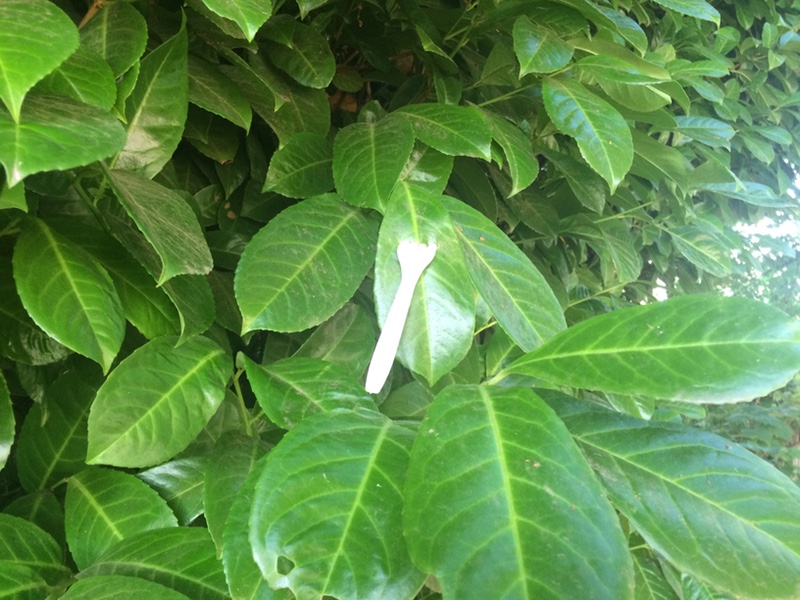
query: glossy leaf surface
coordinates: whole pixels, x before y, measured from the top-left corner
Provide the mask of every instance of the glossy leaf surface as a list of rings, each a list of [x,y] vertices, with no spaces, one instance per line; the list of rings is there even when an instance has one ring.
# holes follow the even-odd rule
[[[328,412],[336,408],[355,408],[359,407],[375,409],[374,401],[361,384],[344,368],[321,360],[301,357],[291,357],[266,365],[260,365],[245,357],[246,372],[254,393],[265,414],[276,424],[285,429],[290,429],[312,414],[319,412]]]
[[[633,572],[629,554],[615,513],[563,424],[535,393],[525,388],[504,389],[474,386],[450,386],[436,397],[421,428],[411,454],[404,512],[404,529],[415,564],[437,576],[445,597],[542,598],[605,598],[617,600],[633,597]]]
[[[89,417],[87,463],[132,467],[149,466],[166,460],[185,448],[210,420],[222,400],[230,369],[229,359],[218,345],[206,338],[195,337],[175,349],[175,337],[162,337],[145,344],[124,360],[109,376],[98,392]]]
[[[215,13],[236,23],[244,33],[248,41],[252,41],[259,29],[272,14],[272,6],[270,0],[203,0],[204,4]]]
[[[514,51],[520,64],[519,74],[520,78],[531,73],[551,73],[565,67],[571,59],[574,52],[574,48],[545,27],[540,27],[525,16],[519,16],[513,26]]]
[[[68,480],[65,502],[65,522],[67,541],[72,556],[79,568],[84,568],[92,564],[106,550],[116,543],[140,531],[177,526],[177,521],[173,513],[157,493],[133,475],[108,469],[89,468],[73,476]]]
[[[413,128],[406,120],[391,116],[374,123],[355,123],[340,130],[335,139],[333,150],[333,173],[337,190],[344,200],[355,206],[372,208],[382,212],[386,203],[410,156],[414,146],[415,137]],[[389,145],[393,148],[392,152],[384,151]]]
[[[104,111],[67,98],[32,94],[27,97],[18,124],[4,111],[0,110],[0,161],[8,174],[8,183],[13,186],[30,174],[57,169],[66,169],[86,165],[109,156],[120,149],[125,143],[125,131],[116,119]]]
[[[749,400],[782,385],[800,368],[800,338],[797,325],[779,310],[748,299],[705,296],[687,296],[598,316],[579,323],[513,363],[507,372],[543,378],[560,384],[625,394],[637,394],[690,402],[732,402]]]
[[[252,118],[252,112],[249,104],[233,82],[229,79],[214,65],[202,59],[193,56],[189,58],[188,69],[189,101],[206,110],[222,117],[248,131]]]
[[[214,546],[207,531],[201,528],[178,527],[164,530],[146,531],[126,539],[114,546],[90,567],[81,572],[81,579],[104,575],[115,575],[135,577],[152,581],[179,592],[195,600],[223,600],[228,597],[222,566],[215,556]]]
[[[188,455],[177,458],[140,472],[136,475],[157,492],[165,501],[177,518],[180,525],[189,525],[204,512],[204,476],[208,460],[206,455],[193,456]],[[222,412],[222,408],[215,414],[215,418]]]
[[[633,149],[630,131],[622,116],[609,104],[576,81],[562,78],[545,78],[543,85],[543,97],[547,113],[560,131],[572,137],[577,141],[581,154],[590,166],[604,178],[613,192],[620,183],[632,164],[633,156]]]
[[[242,313],[244,331],[267,329],[278,331],[299,331],[318,324],[330,317],[354,294],[372,264],[377,230],[377,223],[358,209],[344,204],[334,195],[325,195],[306,200],[285,210],[254,236],[243,253],[236,272],[235,293]]]
[[[280,15],[270,20],[264,31],[265,38],[273,42],[270,46],[270,59],[301,85],[316,88],[324,88],[330,83],[335,73],[336,63],[333,55],[325,38],[313,28],[287,15]]]
[[[33,85],[53,70],[78,47],[79,40],[77,29],[66,14],[54,4],[45,0],[5,0],[0,7],[0,98],[8,109],[14,122],[19,120],[23,98]],[[35,12],[37,18],[31,19],[31,11]]]
[[[167,188],[140,175],[125,171],[116,170],[111,172],[110,177],[114,190],[119,201],[161,258],[161,271],[158,278],[159,285],[177,275],[186,274],[207,274],[213,265],[210,251],[192,209],[182,198]]]
[[[15,278],[22,303],[37,325],[65,346],[95,361],[108,371],[122,344],[125,323],[119,298],[107,272],[89,255],[57,234],[41,220],[29,219],[16,243],[13,260]]]
[[[289,197],[304,198],[330,191],[334,185],[332,169],[333,152],[331,144],[325,137],[310,133],[298,133],[291,138],[287,144],[277,151],[272,157],[264,186],[264,191],[273,191]]]
[[[491,129],[493,137],[503,149],[512,179],[512,187],[508,195],[513,196],[530,185],[538,175],[539,166],[533,154],[530,139],[517,127],[506,119],[486,111],[485,115]]]
[[[137,82],[126,104],[127,141],[114,166],[118,169],[131,171],[149,179],[158,173],[170,158],[180,141],[187,115],[188,97],[188,84],[187,33],[183,23],[179,31],[142,60]]]
[[[455,156],[463,155],[490,160],[491,133],[482,114],[476,108],[439,104],[417,104],[404,107],[396,112],[411,123],[419,140],[446,155]]]
[[[566,327],[561,306],[543,276],[515,244],[492,223],[478,212],[465,204],[445,197],[444,204],[449,213],[464,254],[470,277],[497,320],[520,348],[530,351]]]
[[[10,394],[4,377],[0,373],[0,471],[4,467],[9,456],[15,435],[15,419]]]
[[[565,422],[608,490],[612,501],[650,545],[679,568],[738,596],[753,598],[792,597],[800,575],[800,529],[793,506],[800,502],[800,492],[795,484],[778,471],[746,450],[712,434],[698,431],[676,423],[646,422],[611,412],[571,408],[564,402]],[[746,548],[754,564],[746,569],[741,569],[731,548]]]
[[[300,599],[326,595],[356,599],[374,596],[378,590],[381,597],[410,598],[421,585],[425,576],[411,564],[401,532],[402,489],[413,433],[376,412],[360,410],[354,411],[342,410],[310,416],[285,436],[282,442],[267,456],[257,485],[250,520],[250,540],[254,558],[271,587],[291,589]],[[281,573],[280,557],[288,558],[294,565],[290,572]],[[326,447],[326,457],[321,460],[307,449]]]
[[[116,87],[112,71],[104,59],[98,54],[82,45],[53,72],[38,84],[36,88],[38,92],[54,95],[67,96],[86,104],[108,110],[113,106],[116,98]]]
[[[399,243],[405,239],[425,244],[435,241],[438,245],[437,255],[423,273],[416,287],[398,351],[398,360],[433,384],[460,362],[471,347],[475,315],[475,291],[465,284],[469,276],[457,236],[440,197],[422,188],[402,182],[395,188],[380,230],[375,268],[375,303],[379,324],[384,322],[400,283],[400,268],[396,253]]]

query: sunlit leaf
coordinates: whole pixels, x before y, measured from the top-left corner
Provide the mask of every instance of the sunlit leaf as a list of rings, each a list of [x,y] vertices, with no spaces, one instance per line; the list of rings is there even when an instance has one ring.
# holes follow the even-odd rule
[[[236,22],[244,33],[248,41],[252,41],[258,31],[261,27],[272,14],[271,0],[203,0],[204,4],[212,11],[220,16]]]
[[[508,196],[513,196],[530,185],[538,175],[539,165],[533,153],[530,139],[517,127],[508,120],[493,113],[484,111],[486,118],[492,132],[492,136],[503,149],[513,184]]]
[[[513,28],[514,50],[519,62],[520,68],[519,74],[520,78],[531,73],[550,73],[558,70],[566,66],[572,58],[574,51],[573,47],[547,28],[535,23],[525,16],[521,16],[516,19]]]
[[[490,160],[491,133],[482,113],[476,108],[432,103],[430,104],[416,104],[403,107],[396,112],[411,123],[419,140],[444,154],[452,156],[470,156]]]
[[[713,22],[719,25],[720,21],[720,13],[710,4],[702,0],[655,0],[658,4],[682,14],[704,20]]]

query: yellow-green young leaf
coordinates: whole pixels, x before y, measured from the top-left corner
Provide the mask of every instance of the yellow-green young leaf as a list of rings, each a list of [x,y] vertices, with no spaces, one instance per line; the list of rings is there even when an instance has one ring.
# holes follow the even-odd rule
[[[90,580],[98,576],[117,575],[148,580],[170,588],[194,600],[229,600],[221,563],[216,557],[214,545],[206,529],[201,527],[177,527],[159,530],[141,532],[125,539],[113,546],[92,565],[80,572],[81,579]]]
[[[114,75],[106,61],[98,54],[82,44],[73,54],[51,73],[36,85],[36,91],[41,93],[68,96],[80,102],[108,110],[114,105],[117,92]]]
[[[230,373],[229,359],[221,347],[207,338],[194,337],[176,348],[177,337],[167,336],[149,342],[132,353],[111,373],[98,392],[89,414],[87,463],[131,467],[144,467],[164,462],[185,448],[206,425],[221,403]]]
[[[151,488],[135,476],[118,471],[93,467],[84,470],[68,479],[64,504],[66,537],[70,552],[77,566],[82,569],[90,565],[114,544],[140,531],[177,526],[177,520],[163,499]]]
[[[278,15],[269,20],[263,32],[265,40],[269,40],[269,59],[277,66],[301,85],[320,89],[329,85],[336,71],[336,63],[327,39],[315,29],[301,22],[289,15]]]
[[[115,163],[117,168],[135,172],[147,178],[155,176],[169,160],[180,142],[186,120],[188,103],[188,39],[184,21],[178,33],[159,46],[142,60],[137,82],[126,104],[127,140]]]
[[[322,413],[309,417],[288,433],[267,456],[255,489],[250,521],[250,543],[253,556],[267,582],[274,588],[288,588],[299,598],[320,598],[326,596],[356,600],[371,598],[412,598],[426,578],[411,562],[402,533],[403,487],[414,433],[375,411],[356,409]],[[287,558],[294,565],[287,574],[284,564]],[[325,448],[325,459],[321,461],[317,451]]]
[[[125,322],[119,298],[109,275],[90,255],[52,231],[43,221],[33,218],[26,221],[15,247],[13,261],[14,274],[20,298],[27,311],[39,327],[65,346],[95,361],[108,371],[121,346],[125,328]]]
[[[190,56],[188,64],[189,101],[198,106],[210,112],[220,116],[248,131],[250,127],[252,112],[249,104],[235,84],[222,73],[218,66],[194,56]]]
[[[101,575],[79,580],[71,586],[67,592],[59,597],[63,600],[139,600],[143,598],[148,598],[160,600],[190,600],[189,597],[165,586],[139,577],[112,575]]]
[[[650,545],[679,569],[737,597],[764,599],[796,597],[800,575],[800,528],[796,508],[800,503],[800,490],[796,484],[772,466],[745,449],[717,436],[675,423],[639,420],[558,396],[552,403],[605,486],[613,503]]]
[[[252,41],[259,29],[272,14],[272,5],[270,0],[202,0],[207,8],[220,16],[234,21],[241,29],[248,41]]]
[[[687,402],[706,402],[719,403],[745,401],[768,393],[784,384],[800,367],[800,325],[776,308],[749,299],[698,295],[673,298],[663,302],[619,310],[582,321],[511,364],[505,372],[543,378],[554,383],[615,393],[641,395]]]
[[[289,197],[305,198],[331,191],[334,186],[332,166],[333,152],[331,143],[323,136],[312,133],[298,133],[291,138],[288,143],[272,155],[263,191],[273,191]]]
[[[50,584],[54,585],[70,574],[69,569],[63,565],[63,554],[61,549],[53,538],[39,527],[24,519],[6,514],[0,513],[0,573],[4,572],[7,563],[28,567]]]
[[[67,169],[88,164],[107,157],[120,149],[125,143],[125,131],[120,122],[107,112],[67,98],[35,94],[27,96],[18,123],[4,110],[0,109],[0,162],[6,169],[8,185],[14,186],[28,175],[44,171]]]
[[[432,103],[408,105],[400,109],[396,112],[411,123],[419,140],[444,154],[452,156],[471,156],[489,161],[491,157],[491,133],[482,112],[473,107],[468,107]]]
[[[516,19],[513,28],[514,50],[520,65],[519,78],[531,73],[550,73],[558,70],[566,66],[572,58],[574,51],[573,47],[547,28],[535,24],[527,16],[521,16]]]
[[[517,246],[493,223],[474,209],[459,201],[444,197],[443,201],[452,221],[466,261],[470,278],[499,323],[521,349],[528,351],[533,349],[566,327],[561,306],[543,276]]]
[[[241,310],[245,332],[261,329],[277,331],[300,331],[316,325],[330,317],[351,298],[365,277],[373,262],[377,233],[377,221],[359,209],[345,204],[332,193],[306,200],[284,210],[255,235],[245,249],[237,267],[234,285],[236,298]]]
[[[158,283],[162,284],[176,275],[189,274],[204,275],[211,271],[213,264],[211,254],[193,210],[185,200],[175,192],[136,173],[118,170],[114,170],[109,176],[114,192],[120,203],[161,259],[161,270],[157,278]]]
[[[518,598],[631,600],[633,596],[633,572],[629,553],[617,516],[570,435],[555,413],[532,390],[519,387],[507,389],[473,385],[448,387],[435,398],[418,433],[411,455],[405,492],[404,533],[416,565],[437,577],[445,598]]]
[[[291,429],[311,414],[319,412],[328,412],[337,408],[353,408],[360,407],[376,409],[374,401],[361,384],[344,368],[321,360],[302,357],[289,357],[267,365],[260,365],[244,356],[247,376],[257,400],[265,413],[273,423],[285,429]]]
[[[396,253],[399,243],[404,240],[426,243],[436,242],[438,246],[436,256],[423,273],[416,287],[397,356],[403,365],[422,376],[432,385],[461,362],[471,347],[474,328],[476,299],[459,242],[441,197],[419,187],[400,181],[392,195],[380,230],[375,267],[375,306],[379,324],[384,323],[401,280],[400,268]]]
[[[9,391],[4,377],[0,373],[0,471],[4,467],[8,458],[15,435],[15,419]]]
[[[340,130],[335,139],[333,150],[333,173],[337,191],[345,201],[355,206],[363,206],[382,211],[412,152],[415,140],[414,130],[407,121],[396,116],[389,116],[375,123],[354,123]]]
[[[582,155],[589,165],[605,179],[613,193],[630,168],[633,158],[633,145],[629,127],[621,115],[608,103],[574,80],[563,78],[546,78],[543,83],[543,95],[545,107],[548,115],[560,132],[575,138]]]
[[[18,122],[23,99],[30,88],[54,69],[79,47],[79,38],[77,29],[68,16],[54,4],[46,0],[4,0],[0,5],[0,98],[9,110],[13,121]]]
[[[104,59],[112,69],[115,78],[120,76],[136,64],[145,50],[147,39],[147,24],[141,13],[128,2],[111,2],[104,5],[101,11],[89,20],[80,31],[82,46],[92,50]]]

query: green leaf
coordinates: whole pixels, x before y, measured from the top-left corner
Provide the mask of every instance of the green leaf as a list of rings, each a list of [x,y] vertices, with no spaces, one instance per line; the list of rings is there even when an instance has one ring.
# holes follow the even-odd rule
[[[256,488],[250,520],[250,540],[253,556],[269,584],[276,589],[289,588],[300,598],[331,596],[355,600],[378,596],[384,598],[411,598],[422,585],[425,576],[412,565],[402,534],[403,487],[409,451],[414,438],[413,432],[374,411],[359,409],[355,411],[341,410],[312,416],[290,431],[266,457]],[[319,461],[317,448],[326,448],[325,460]],[[288,573],[283,564],[287,558],[293,566]]]
[[[150,179],[158,173],[171,157],[180,142],[186,120],[188,103],[188,39],[184,22],[178,33],[159,46],[142,60],[136,85],[127,101],[126,118],[128,124],[127,140],[114,165],[118,169],[131,171]]]
[[[676,12],[700,19],[712,22],[719,26],[720,22],[720,14],[712,5],[702,0],[654,0],[659,4]]]
[[[375,267],[375,306],[379,324],[383,324],[400,283],[400,269],[396,254],[397,247],[403,239],[424,243],[436,242],[438,246],[436,257],[423,273],[416,287],[400,344],[398,358],[403,365],[422,376],[432,385],[459,363],[471,348],[475,318],[475,293],[471,286],[464,284],[470,280],[465,261],[454,229],[440,197],[424,189],[402,182],[395,188],[380,230]]]
[[[632,130],[632,137],[634,144],[634,161],[630,172],[655,182],[667,180],[675,182],[681,191],[686,191],[688,187],[688,181],[691,170],[689,163],[679,150],[664,144],[637,130]]]
[[[0,472],[5,465],[10,453],[11,447],[14,441],[15,433],[15,418],[10,395],[5,379],[0,372]]]
[[[15,600],[38,600],[47,596],[49,587],[46,581],[35,571],[31,568],[21,564],[17,564],[9,561],[0,561],[0,599]]]
[[[405,167],[401,174],[400,179],[414,185],[425,189],[429,192],[435,194],[441,194],[446,187],[454,165],[454,158],[417,142]]]
[[[138,473],[137,476],[158,492],[172,510],[181,525],[188,525],[197,519],[204,511],[203,501],[204,495],[204,477],[207,464],[207,456],[193,456],[189,455],[166,462]],[[214,414],[216,418],[223,409]],[[192,445],[187,452],[191,452]]]
[[[85,461],[87,442],[87,424],[89,409],[101,382],[98,372],[93,372],[86,369],[72,369],[55,379],[45,392],[44,404],[35,404],[27,414],[19,436],[17,450],[17,464],[20,483],[29,492],[50,487],[85,468]]]
[[[590,318],[572,327],[513,363],[506,372],[542,378],[565,385],[625,394],[639,394],[678,401],[718,403],[744,401],[763,395],[784,384],[797,371],[800,364],[800,344],[797,325],[778,309],[748,299],[698,295],[673,298],[663,302],[629,308]]]
[[[306,200],[283,211],[255,235],[246,248],[238,265],[234,284],[237,301],[242,311],[244,332],[262,329],[277,331],[300,331],[318,324],[330,317],[353,295],[372,265],[377,233],[377,222],[358,209],[345,204],[334,195],[329,194]]]
[[[77,566],[82,569],[94,563],[99,556],[114,544],[140,531],[177,526],[177,521],[173,513],[155,491],[133,475],[103,468],[89,468],[73,476],[68,480],[65,501],[65,529],[70,552]]]
[[[27,97],[18,124],[4,111],[0,109],[0,162],[5,167],[8,186],[14,186],[29,174],[58,169],[62,170],[85,165],[107,157],[120,149],[125,143],[125,131],[119,122],[109,113],[67,98],[33,94]]]
[[[4,513],[23,518],[39,527],[53,537],[62,548],[66,548],[66,543],[64,523],[64,512],[60,502],[56,497],[54,493],[48,490],[39,490],[39,491],[19,497],[3,509]]]
[[[484,111],[484,115],[490,127],[493,138],[502,148],[508,165],[512,183],[512,188],[508,196],[513,196],[530,185],[535,179],[539,170],[539,165],[533,152],[531,141],[518,127],[503,117],[492,112]]]
[[[471,156],[489,161],[491,157],[491,133],[482,113],[477,108],[432,103],[430,104],[416,104],[403,107],[396,112],[410,122],[414,128],[417,138],[425,144],[448,156]]]
[[[82,45],[73,54],[36,86],[37,92],[54,95],[68,96],[80,102],[108,110],[115,104],[117,90],[113,73],[107,62],[94,51]]]
[[[461,202],[444,197],[444,206],[448,210],[464,255],[470,277],[475,286],[488,305],[500,325],[523,350],[532,350],[566,327],[562,309],[546,280],[531,262],[507,235],[481,214]]]
[[[221,403],[230,371],[229,359],[218,345],[206,338],[194,337],[175,349],[176,338],[169,336],[156,339],[140,347],[124,360],[109,376],[98,392],[89,416],[87,463],[131,467],[143,467],[163,462],[184,449],[206,425]]]
[[[414,131],[409,122],[396,116],[389,116],[375,123],[354,123],[340,130],[335,139],[333,150],[333,173],[337,191],[345,201],[355,206],[372,208],[383,213],[385,205],[409,158],[414,147],[415,137]],[[386,148],[392,148],[391,152],[387,152]]]
[[[358,407],[376,409],[373,399],[345,368],[316,359],[300,357],[291,357],[266,365],[260,365],[245,356],[244,360],[248,379],[259,404],[269,419],[283,429],[291,429],[312,414],[319,412],[329,412],[337,408],[347,408],[354,409]]]
[[[320,33],[311,27],[300,22],[290,15],[279,15],[270,19],[263,31],[264,38],[274,43],[268,44],[270,60],[277,66],[302,85],[314,88],[324,88],[329,85],[336,71],[336,63],[327,39]]]
[[[437,577],[445,598],[590,598],[620,600],[633,598],[633,574],[629,555],[617,517],[562,422],[531,389],[476,386],[449,386],[435,398],[413,447],[407,480],[403,527],[416,565]]]
[[[728,197],[737,199],[752,205],[773,208],[778,208],[790,206],[796,206],[796,201],[785,195],[780,197],[768,186],[761,183],[749,181],[738,181],[734,182],[708,183],[698,187],[700,189],[712,192]]]
[[[70,572],[63,564],[62,551],[54,539],[37,526],[23,519],[6,514],[0,513],[0,573],[4,572],[7,561],[31,569],[45,580],[48,584],[53,585]]]
[[[676,116],[675,119],[678,126],[675,130],[686,136],[712,147],[717,147],[730,148],[729,142],[736,132],[731,125],[723,121],[708,117]]]
[[[543,147],[537,148],[547,160],[553,164],[564,177],[577,200],[585,207],[597,213],[602,214],[608,195],[608,190],[602,179],[584,163],[563,152],[559,152]]]
[[[565,67],[572,58],[574,51],[573,47],[550,30],[534,23],[527,16],[520,16],[515,21],[513,28],[514,51],[520,64],[519,78],[531,73],[550,73]]]
[[[171,190],[136,173],[116,170],[110,172],[109,178],[117,198],[128,214],[156,251],[161,260],[161,269],[157,279],[159,285],[178,275],[187,274],[207,274],[213,267],[211,254],[196,217],[191,208],[181,196]]]
[[[800,500],[800,490],[790,479],[750,452],[722,438],[675,423],[647,422],[599,409],[577,411],[564,417],[566,424],[607,488],[612,501],[650,545],[680,569],[738,597],[759,598],[789,598],[795,596],[800,578],[800,531],[795,508]]]
[[[147,39],[147,24],[141,14],[130,4],[126,2],[112,2],[105,4],[102,8],[81,30],[81,44],[104,58],[113,71],[114,77],[119,77],[137,63],[145,50]]]
[[[203,495],[204,514],[208,529],[216,545],[218,553],[223,553],[223,539],[226,523],[236,497],[257,461],[270,447],[256,437],[234,431],[221,436],[209,458],[204,476]]]
[[[724,241],[722,234],[716,231],[712,227],[699,225],[689,225],[669,228],[668,231],[675,246],[679,252],[699,269],[720,277],[730,274],[731,270],[731,248]]]
[[[546,111],[559,131],[572,137],[577,141],[581,154],[590,166],[606,180],[613,193],[631,166],[633,158],[633,146],[630,131],[622,116],[609,104],[588,90],[578,82],[568,79],[546,78],[543,83],[543,95]]]
[[[14,122],[19,122],[23,99],[32,86],[52,71],[78,48],[79,40],[77,29],[67,15],[54,4],[46,0],[5,0],[0,7],[0,97],[10,112]]]
[[[332,317],[317,327],[293,356],[320,359],[347,368],[355,377],[360,378],[369,363],[376,340],[374,322],[358,304],[348,303]]]
[[[628,85],[647,85],[671,80],[669,72],[654,65],[650,66],[646,69],[639,68],[639,63],[626,60],[618,56],[600,54],[587,56],[576,62],[574,67],[589,74],[594,77]]]
[[[270,0],[203,0],[204,5],[218,15],[233,21],[240,27],[249,42],[252,42],[257,32],[272,14],[272,5]]]
[[[635,584],[635,596],[636,600],[679,600],[669,585],[657,563],[645,549],[638,549],[631,552],[634,564]]]
[[[190,102],[208,111],[224,118],[249,132],[252,116],[252,112],[248,102],[232,81],[221,72],[218,66],[191,55],[188,62],[188,97]]]
[[[165,586],[141,578],[115,575],[102,575],[80,580],[73,584],[65,594],[59,597],[63,600],[139,600],[143,598],[151,598],[159,600],[189,600],[187,596]]]
[[[120,302],[112,282],[106,271],[89,255],[54,232],[40,220],[31,218],[26,221],[15,247],[13,259],[14,274],[22,303],[35,322],[46,332],[65,346],[99,363],[106,373],[122,345],[125,323]]]
[[[563,224],[563,231],[574,234],[578,238],[585,239],[601,258],[601,275],[605,283],[626,283],[637,280],[643,268],[643,259],[637,250],[628,225],[624,220],[616,218],[593,220],[584,215],[579,215],[574,219],[567,221]]]
[[[215,549],[207,530],[203,528],[178,527],[144,532],[134,535],[111,547],[100,559],[87,569],[81,571],[80,578],[87,579],[102,575],[121,575],[149,580],[177,591],[194,600],[226,600],[228,595],[221,563],[216,559]]]
[[[273,191],[289,197],[304,198],[331,191],[334,186],[332,166],[333,152],[331,143],[323,136],[312,133],[297,133],[286,144],[272,155],[263,191]]]

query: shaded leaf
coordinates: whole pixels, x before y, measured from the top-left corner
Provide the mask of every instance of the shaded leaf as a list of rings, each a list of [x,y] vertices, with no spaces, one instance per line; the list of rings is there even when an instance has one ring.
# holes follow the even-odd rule
[[[410,122],[414,128],[417,138],[425,144],[447,155],[454,156],[470,156],[490,161],[491,133],[482,113],[477,108],[440,104],[413,104],[400,109],[396,112]]]
[[[92,50],[106,61],[111,68],[115,77],[119,77],[136,64],[144,52],[147,40],[147,25],[141,14],[130,4],[126,2],[112,2],[104,5],[101,11],[92,18],[80,31],[82,46]]]
[[[46,490],[39,491],[19,497],[3,509],[4,513],[22,518],[36,525],[53,537],[61,548],[66,548],[66,540],[64,522],[64,512],[61,504],[53,492]]]
[[[188,97],[190,102],[235,124],[249,132],[252,115],[250,105],[232,81],[223,74],[217,66],[195,56],[190,56],[188,63]]]
[[[487,303],[498,322],[522,350],[531,350],[566,327],[561,306],[543,276],[515,244],[499,229],[481,214],[462,203],[445,197],[444,206],[448,210],[463,252],[472,282]]]
[[[309,199],[284,210],[253,237],[246,248],[238,265],[234,282],[236,297],[242,312],[244,332],[265,328],[274,331],[299,331],[318,324],[330,317],[352,296],[363,280],[373,261],[377,223],[358,209],[344,204],[333,193]]]
[[[62,551],[54,539],[37,526],[23,519],[6,514],[0,513],[0,568],[0,573],[5,571],[4,565],[8,562],[31,569],[45,580],[48,584],[53,585],[70,572],[63,564]]]
[[[721,234],[709,226],[704,226],[701,222],[698,226],[690,225],[669,228],[669,233],[675,246],[679,252],[698,268],[713,275],[722,276],[730,274],[731,270],[731,248],[724,241]]]
[[[277,66],[302,85],[314,88],[323,88],[330,84],[336,69],[336,63],[327,39],[320,32],[288,15],[278,15],[269,20],[263,31],[264,38],[272,42],[269,46],[269,58]]]
[[[204,476],[207,464],[207,456],[193,456],[189,455],[169,461],[138,473],[137,476],[158,492],[172,510],[181,525],[188,525],[197,519],[204,511]],[[223,409],[214,414],[218,416]],[[189,446],[188,454],[193,446]]]
[[[15,433],[15,419],[9,391],[4,377],[0,374],[0,471],[5,465],[10,453],[11,447],[14,441]]]
[[[414,436],[412,432],[376,412],[359,409],[355,411],[341,410],[311,416],[287,434],[278,446],[267,455],[256,488],[250,520],[250,541],[254,557],[268,583],[275,588],[289,588],[300,598],[330,596],[355,600],[369,597],[410,598],[421,586],[425,576],[412,565],[403,539],[401,526],[402,492],[409,451]],[[319,461],[314,448],[326,448],[325,460]],[[289,559],[294,566],[287,574],[280,558]]]
[[[111,548],[94,564],[80,573],[81,580],[103,575],[120,575],[149,580],[177,591],[194,600],[225,600],[228,596],[221,563],[216,559],[214,546],[206,528],[180,527],[142,532],[125,539]]]
[[[19,123],[15,123],[9,114],[0,109],[0,162],[5,167],[8,185],[14,186],[28,175],[44,171],[63,170],[85,165],[110,156],[125,144],[125,132],[119,121],[105,111],[66,98],[32,94],[26,98]]]
[[[36,90],[40,93],[64,96],[68,96],[80,102],[108,110],[114,105],[117,91],[113,73],[107,62],[99,55],[82,44],[79,49],[75,52],[50,74],[37,85]]]
[[[28,313],[42,329],[65,346],[99,363],[106,373],[122,345],[125,323],[119,298],[108,274],[91,256],[56,233],[39,219],[28,219],[15,245],[13,260],[14,273],[20,298]]]
[[[204,4],[212,11],[220,16],[234,21],[244,33],[248,41],[252,41],[260,28],[272,14],[272,5],[270,0],[203,0]]]
[[[635,246],[628,225],[624,220],[615,218],[594,221],[580,214],[578,217],[565,223],[563,231],[569,232],[580,238],[585,239],[601,258],[601,272],[604,282],[609,283],[615,281],[622,283],[628,283],[637,279],[643,267],[642,258]]]
[[[633,148],[630,131],[622,116],[609,104],[577,82],[569,79],[559,78],[546,78],[543,83],[543,97],[547,113],[559,130],[575,139],[583,157],[591,167],[607,181],[612,192],[616,189],[631,166],[633,158]]]
[[[139,229],[157,252],[161,260],[161,269],[157,279],[158,284],[162,284],[176,275],[189,274],[206,274],[212,269],[213,263],[210,252],[194,212],[184,199],[175,192],[138,174],[119,170],[110,171],[109,177],[118,200]]]
[[[512,187],[508,195],[513,196],[530,185],[538,175],[539,165],[534,155],[530,139],[516,126],[506,119],[492,112],[483,111],[492,132],[493,139],[502,147],[512,180]]]
[[[590,318],[566,330],[539,348],[527,354],[508,367],[507,372],[542,378],[565,385],[625,394],[637,394],[688,402],[737,402],[763,395],[784,384],[797,370],[800,363],[800,345],[797,325],[780,310],[748,299],[698,295],[673,298],[663,302],[629,308]]]
[[[102,575],[80,580],[73,584],[65,594],[59,597],[65,600],[137,600],[147,597],[162,600],[188,600],[187,596],[162,585],[136,577],[112,575]]]
[[[142,60],[136,84],[126,104],[127,140],[114,165],[118,169],[130,171],[149,179],[156,175],[172,156],[180,141],[186,120],[188,103],[188,39],[184,22],[178,33],[159,46]]]
[[[325,137],[312,133],[297,133],[286,144],[272,155],[263,191],[273,191],[289,197],[304,198],[330,191],[334,186],[332,166],[333,156],[332,146]]]
[[[316,359],[300,357],[291,357],[266,365],[260,365],[244,356],[247,376],[257,400],[264,412],[271,421],[283,429],[291,429],[310,415],[319,412],[329,412],[337,408],[376,408],[372,398],[349,372],[342,367]]]
[[[597,213],[602,213],[608,194],[608,190],[602,179],[582,162],[565,153],[559,152],[542,147],[537,149],[554,165],[564,177],[575,196],[582,205]]]
[[[412,152],[415,140],[414,130],[407,121],[396,116],[389,116],[375,123],[354,123],[340,130],[335,139],[333,150],[333,173],[337,191],[345,201],[355,206],[366,207],[382,211]],[[391,147],[391,153],[385,150]]]
[[[642,421],[608,411],[578,409],[563,403],[565,407],[564,421],[605,485],[613,502],[651,546],[680,569],[735,595],[751,598],[789,598],[795,594],[800,576],[800,525],[797,521],[795,508],[800,500],[800,489],[777,469],[740,447],[722,438],[675,423]],[[747,556],[748,568],[741,568],[741,556]]]
[[[165,461],[185,448],[210,420],[222,400],[230,369],[229,360],[220,346],[206,338],[194,337],[175,349],[176,337],[166,336],[149,342],[132,353],[111,373],[98,392],[89,416],[87,463],[132,467],[144,467]]]
[[[572,58],[574,51],[573,47],[547,28],[537,25],[525,16],[520,16],[515,20],[513,28],[514,51],[520,64],[519,78],[531,73],[550,73],[558,70],[566,66]]]
[[[108,469],[88,468],[68,479],[65,501],[65,529],[70,552],[80,570],[90,565],[105,551],[116,543],[140,531],[177,526],[177,521],[173,513],[157,493],[133,475]]]
[[[464,285],[469,276],[457,237],[441,199],[422,188],[401,181],[391,197],[380,231],[375,266],[375,306],[379,324],[383,324],[400,283],[400,266],[395,252],[402,239],[423,243],[437,242],[438,246],[436,257],[423,273],[416,287],[398,351],[398,358],[403,365],[423,376],[431,386],[461,361],[472,345],[475,314],[475,294],[471,286]]]
[[[5,560],[0,562],[0,598],[11,600],[39,600],[47,595],[49,586],[45,580],[35,571],[27,566]]]
[[[79,39],[77,29],[67,15],[54,4],[45,0],[5,0],[0,7],[0,97],[10,112],[14,122],[18,122],[23,99],[32,86],[53,70],[79,47]]]
[[[415,564],[438,577],[444,597],[563,598],[603,598],[618,600],[633,598],[633,575],[630,558],[616,515],[560,419],[528,388],[505,389],[482,386],[450,386],[434,399],[413,448],[406,487],[404,529]]]

